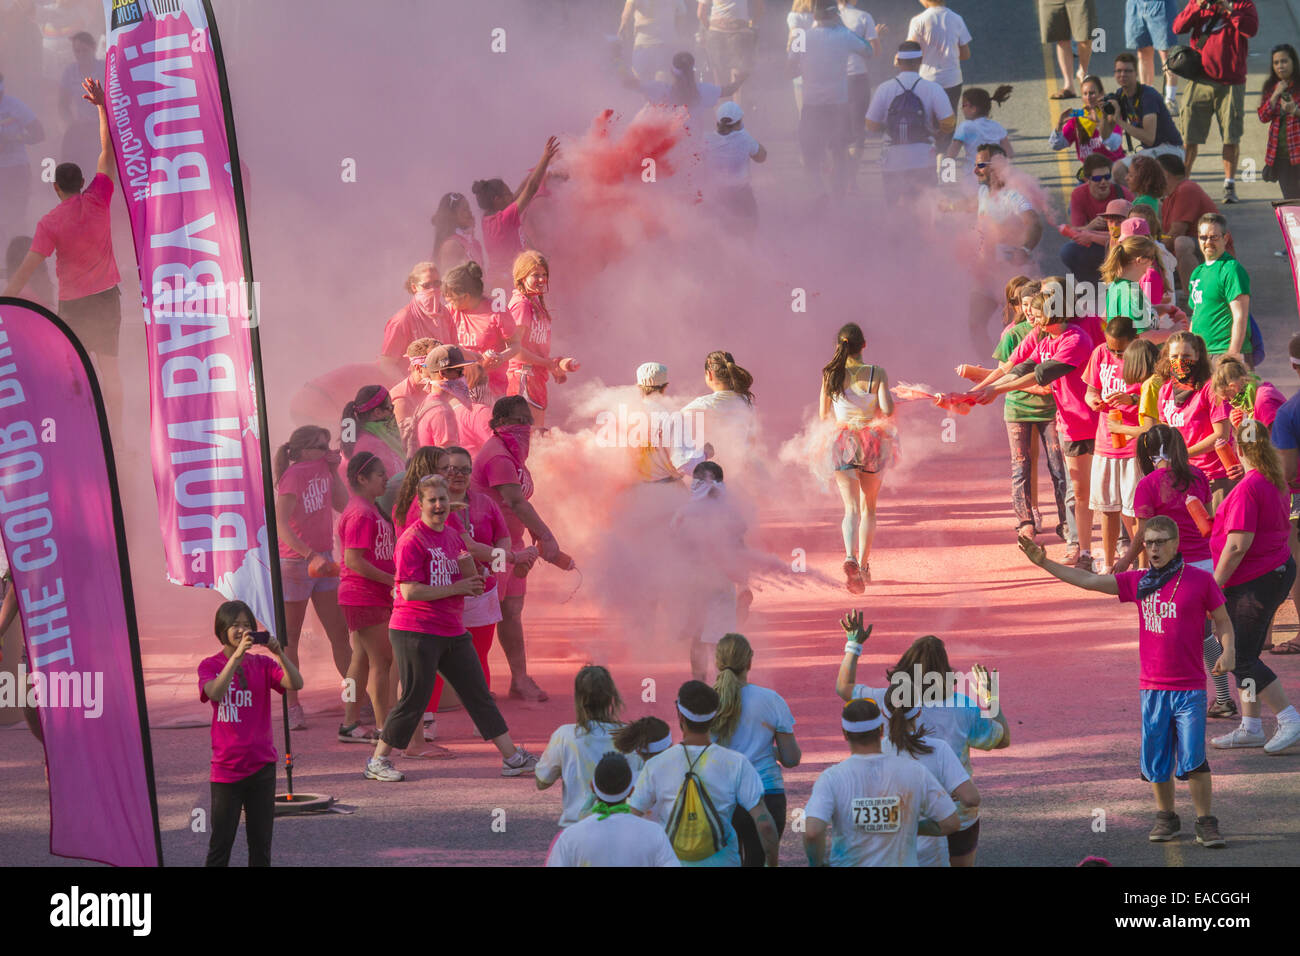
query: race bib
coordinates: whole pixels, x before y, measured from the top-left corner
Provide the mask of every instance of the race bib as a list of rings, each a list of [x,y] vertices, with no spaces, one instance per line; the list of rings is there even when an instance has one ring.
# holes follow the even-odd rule
[[[852,801],[853,825],[867,833],[891,833],[898,832],[900,828],[900,797],[896,796],[856,798]]]

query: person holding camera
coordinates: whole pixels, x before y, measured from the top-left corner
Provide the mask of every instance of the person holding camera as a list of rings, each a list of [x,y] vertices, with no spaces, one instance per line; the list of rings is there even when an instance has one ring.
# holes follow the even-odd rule
[[[1123,52],[1115,57],[1113,73],[1118,89],[1105,97],[1102,108],[1108,118],[1113,117],[1126,137],[1129,155],[1147,155],[1155,157],[1165,154],[1184,155],[1184,141],[1164,99],[1156,89],[1138,81],[1138,59],[1133,53]],[[1127,160],[1117,162],[1115,171],[1118,182],[1123,183],[1127,176]]]
[[[1295,100],[1300,94],[1300,60],[1294,47],[1289,44],[1278,44],[1271,52],[1271,72],[1263,87],[1257,114],[1260,121],[1269,124],[1263,180],[1278,182],[1284,198],[1288,200],[1300,198],[1300,109]],[[1276,255],[1286,256],[1284,250]]]
[[[238,828],[241,810],[245,816],[250,866],[269,866],[275,805],[275,768],[278,757],[271,731],[271,692],[301,691],[304,679],[275,638],[265,631],[255,631],[256,617],[243,601],[227,601],[217,608],[213,632],[222,645],[221,652],[203,660],[198,667],[200,701],[212,704],[211,831],[206,867],[227,867]],[[270,655],[247,653],[255,645],[265,646]]]
[[[1211,117],[1216,118],[1223,141],[1222,156],[1225,177],[1223,203],[1237,203],[1234,176],[1244,124],[1244,87],[1247,77],[1247,39],[1258,31],[1258,13],[1252,0],[1191,0],[1175,20],[1173,28],[1176,34],[1190,33],[1190,46],[1200,54],[1202,76],[1191,81],[1185,94],[1182,115],[1188,175],[1193,168],[1199,145],[1207,141]]]

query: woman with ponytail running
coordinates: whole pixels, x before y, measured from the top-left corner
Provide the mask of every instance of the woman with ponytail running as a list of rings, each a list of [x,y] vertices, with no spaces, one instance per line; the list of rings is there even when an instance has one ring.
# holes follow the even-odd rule
[[[795,720],[787,703],[776,691],[749,683],[748,678],[754,651],[745,637],[732,633],[724,636],[715,647],[715,661],[718,675],[713,686],[721,701],[710,731],[713,740],[722,746],[745,755],[760,775],[764,789],[763,800],[776,826],[778,837],[784,833],[787,806],[785,788],[781,767],[793,768],[799,765],[802,754],[793,731]],[[750,816],[738,807],[731,820],[740,840],[742,866],[761,867],[765,861],[762,842]]]
[[[705,368],[705,382],[711,391],[687,404],[681,411],[697,448],[709,443],[716,449],[712,459],[721,464],[734,477],[743,474],[753,451],[757,427],[753,405],[755,397],[751,391],[753,377],[748,371],[737,364],[730,352],[718,350],[707,354]]]
[[[829,426],[811,457],[814,473],[835,480],[845,511],[841,528],[846,557],[843,564],[847,589],[853,593],[862,593],[871,579],[869,559],[876,528],[877,499],[886,467],[898,459],[897,431],[892,418],[894,406],[885,369],[862,361],[865,339],[860,326],[849,322],[838,331],[835,354],[823,369],[818,417]]]

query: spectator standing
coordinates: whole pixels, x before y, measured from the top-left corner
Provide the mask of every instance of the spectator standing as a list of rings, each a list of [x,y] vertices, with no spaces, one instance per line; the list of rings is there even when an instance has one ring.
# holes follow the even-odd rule
[[[1300,60],[1294,47],[1289,44],[1280,44],[1271,50],[1271,72],[1263,87],[1257,113],[1261,122],[1269,123],[1263,179],[1278,182],[1284,199],[1300,199],[1300,108],[1295,101],[1300,94]],[[1287,254],[1283,251],[1275,254],[1282,256]]]
[[[1076,78],[1080,81],[1087,75],[1091,51],[1092,35],[1097,23],[1095,0],[1037,0],[1042,42],[1054,44],[1063,87],[1050,97],[1057,100],[1077,98],[1073,83]],[[1072,70],[1074,55],[1071,48],[1072,41],[1076,45],[1079,64],[1077,73]]]
[[[1125,47],[1137,51],[1139,83],[1155,84],[1154,53],[1159,50],[1163,71],[1168,51],[1176,43],[1172,25],[1178,13],[1176,0],[1125,0]],[[1177,115],[1177,76],[1165,71],[1165,103],[1171,115]]]

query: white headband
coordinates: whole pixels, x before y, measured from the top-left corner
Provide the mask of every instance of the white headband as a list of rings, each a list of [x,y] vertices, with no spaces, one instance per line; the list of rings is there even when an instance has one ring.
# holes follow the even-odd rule
[[[923,59],[923,51],[899,51],[896,55],[897,60]]]
[[[1300,360],[1293,356],[1289,356],[1290,363],[1293,367],[1300,368]]]
[[[630,782],[626,788],[620,793],[616,795],[608,794],[604,792],[597,786],[593,779],[592,789],[597,798],[603,802],[611,805],[619,803],[626,799],[632,791],[634,787],[634,783]]]
[[[851,722],[842,717],[841,723],[844,730],[850,733],[866,733],[880,728],[884,722],[884,716],[878,716],[870,720]]]
[[[645,749],[648,754],[656,754],[662,752],[672,746],[673,742],[671,732],[661,739],[648,745]]]
[[[916,706],[905,712],[904,716],[909,720],[913,719],[918,716],[921,710],[920,706]],[[880,703],[880,708],[881,714],[886,718],[890,717],[891,713],[884,703]]]
[[[1153,461],[1157,462],[1162,461],[1171,461],[1170,457],[1167,455],[1166,450],[1162,443],[1158,452],[1153,458]]]
[[[706,715],[699,715],[687,709],[678,701],[676,705],[680,713],[688,719],[694,722],[701,723],[710,721],[718,714],[716,709]]]

